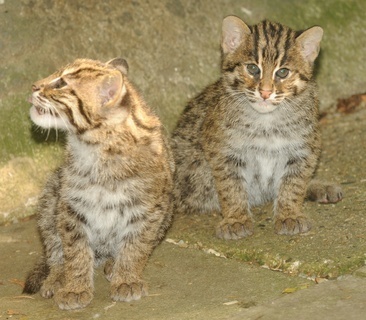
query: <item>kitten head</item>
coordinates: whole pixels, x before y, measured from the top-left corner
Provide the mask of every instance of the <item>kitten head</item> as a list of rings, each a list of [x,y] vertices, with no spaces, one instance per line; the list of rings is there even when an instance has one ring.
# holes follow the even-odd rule
[[[229,87],[233,92],[246,95],[254,109],[261,113],[273,112],[285,98],[289,100],[306,89],[308,82],[312,79],[314,61],[318,55],[323,32],[322,28],[316,26],[304,31],[296,32],[281,24],[265,21],[253,26],[248,26],[240,19],[234,16],[228,16],[223,20],[222,33],[222,69],[223,75]]]
[[[33,84],[32,88],[33,92],[30,101],[33,105],[30,111],[30,115],[33,122],[41,127],[48,129],[53,128],[67,130],[77,133],[81,133],[87,130],[97,127],[104,121],[112,117],[115,121],[124,118],[127,111],[120,106],[122,99],[126,93],[125,80],[125,76],[128,70],[128,66],[125,60],[120,58],[116,58],[106,63],[85,59],[79,59],[54,73],[48,77]]]

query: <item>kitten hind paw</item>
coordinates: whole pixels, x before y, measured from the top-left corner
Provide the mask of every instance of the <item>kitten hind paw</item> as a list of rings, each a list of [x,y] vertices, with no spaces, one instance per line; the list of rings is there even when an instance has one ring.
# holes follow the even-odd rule
[[[220,223],[216,229],[216,236],[221,239],[230,240],[236,240],[252,235],[254,232],[254,228],[253,223],[251,219],[246,218],[241,220],[231,219],[223,219]]]
[[[338,184],[327,183],[316,181],[312,181],[309,186],[307,192],[307,198],[312,201],[316,201],[316,202],[325,204],[330,203],[336,203],[342,200],[343,198],[343,192],[341,186],[337,185]]]
[[[277,219],[275,222],[275,233],[281,235],[293,235],[301,233],[306,233],[310,231],[311,229],[311,223],[307,218],[303,217],[296,217],[298,218],[293,218]]]
[[[148,294],[147,286],[144,282],[140,281],[135,281],[137,282],[127,283],[123,283],[119,285],[112,285],[111,290],[111,296],[112,300],[117,301],[122,301],[129,302],[135,300],[139,300],[141,297],[149,295]]]
[[[48,299],[53,297],[55,293],[56,292],[61,288],[61,284],[59,281],[51,282],[53,281],[48,281],[47,282],[48,278],[43,284],[40,290],[40,293],[42,297]]]
[[[113,269],[114,263],[115,263],[113,259],[108,259],[105,264],[104,269],[104,274],[106,278],[109,282],[112,280],[113,274]]]

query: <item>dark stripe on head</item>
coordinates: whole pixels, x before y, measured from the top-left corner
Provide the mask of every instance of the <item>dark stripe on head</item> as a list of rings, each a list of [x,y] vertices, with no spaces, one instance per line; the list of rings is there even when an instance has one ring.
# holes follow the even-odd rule
[[[141,120],[137,118],[136,114],[135,113],[135,107],[134,102],[129,91],[128,90],[122,99],[121,103],[121,107],[130,109],[130,113],[134,122],[136,125],[137,126],[143,129],[148,131],[152,131],[156,130],[156,127],[150,127],[141,122]],[[131,138],[132,136],[135,141],[135,138],[131,133]]]
[[[64,106],[64,110],[63,111],[67,116],[69,121],[74,127],[78,129],[78,127],[74,121],[74,118],[72,113],[71,108],[68,107],[68,105],[61,101],[51,96],[52,100]]]
[[[292,32],[290,29],[287,31],[285,44],[284,51],[284,55],[281,60],[280,65],[283,66],[286,62],[288,57],[287,54],[290,48],[291,44],[291,38]]]
[[[241,63],[239,62],[230,64],[226,67],[225,67],[224,71],[227,72],[232,72],[237,68],[235,67],[241,66]]]
[[[299,76],[300,80],[307,82],[310,80],[310,79],[303,74],[299,73]]]
[[[274,60],[277,61],[277,59],[278,59],[280,55],[280,51],[279,44],[281,39],[283,35],[283,26],[281,25],[279,25],[279,28],[277,33],[277,37],[276,41],[274,45],[276,52],[276,54]]]
[[[253,54],[256,62],[258,65],[259,61],[258,50],[259,37],[259,33],[258,26],[257,25],[253,26],[254,30],[253,29],[254,41]]]
[[[134,123],[139,127],[147,131],[155,131],[156,129],[156,127],[150,127],[141,122],[141,120],[137,118],[137,117],[135,113],[135,108],[132,108],[131,113]]]
[[[268,26],[269,22],[266,20],[264,20],[263,23],[263,33],[267,44],[269,41],[268,33],[270,31],[268,30],[269,28]]]
[[[84,109],[84,105],[82,101],[78,96],[74,90],[71,90],[70,93],[76,97],[79,111],[80,113],[84,118],[89,125],[91,125],[92,122],[91,121],[89,115],[88,116]]]
[[[101,71],[93,68],[81,68],[71,73],[68,73],[67,76],[75,77],[79,75],[79,74],[84,72],[93,73],[93,76],[100,76],[105,74]]]
[[[277,33],[277,29],[276,25],[270,22],[269,23],[269,30],[271,38],[274,38]]]

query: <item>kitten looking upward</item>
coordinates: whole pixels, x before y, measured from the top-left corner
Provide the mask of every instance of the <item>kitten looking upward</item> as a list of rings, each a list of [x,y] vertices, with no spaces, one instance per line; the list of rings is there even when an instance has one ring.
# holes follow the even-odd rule
[[[172,212],[171,197],[174,163],[159,119],[150,109],[127,78],[127,64],[125,60],[118,58],[105,63],[93,60],[79,59],[33,85],[31,116],[33,122],[43,128],[61,129],[67,131],[67,143],[64,162],[50,177],[39,200],[38,211],[38,225],[44,250],[35,266],[26,279],[24,293],[35,293],[39,290],[44,298],[53,298],[61,309],[75,309],[85,307],[93,299],[93,268],[105,262],[105,274],[110,283],[110,297],[116,301],[131,301],[147,294],[147,287],[142,278],[142,272],[152,251],[162,238],[170,224]]]
[[[220,79],[205,89],[186,106],[172,135],[173,152],[177,167],[174,193],[176,211],[184,213],[220,211],[223,218],[216,230],[217,237],[228,239],[237,239],[253,234],[253,219],[250,208],[271,201],[274,205],[274,224],[276,234],[292,234],[308,232],[311,227],[310,219],[301,211],[305,197],[321,202],[337,202],[343,197],[340,187],[311,180],[320,154],[320,140],[318,118],[318,100],[313,74],[314,61],[318,55],[323,32],[320,26],[297,32],[281,24],[265,21],[250,27],[234,15],[223,19],[222,34],[222,58]]]

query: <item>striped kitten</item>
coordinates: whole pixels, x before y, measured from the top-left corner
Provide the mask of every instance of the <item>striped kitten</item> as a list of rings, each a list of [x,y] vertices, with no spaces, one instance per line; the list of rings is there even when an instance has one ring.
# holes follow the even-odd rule
[[[322,202],[337,202],[342,198],[341,187],[310,181],[316,167],[320,152],[320,140],[318,122],[318,102],[313,75],[313,65],[318,53],[323,31],[320,27],[314,27],[302,32],[296,32],[280,24],[265,21],[250,27],[237,17],[229,16],[223,20],[222,35],[222,76],[218,81],[208,87],[187,105],[172,136],[173,153],[177,164],[175,193],[176,210],[182,212],[203,212],[220,211],[223,219],[216,229],[218,238],[237,239],[253,234],[253,219],[250,211],[251,207],[270,201],[274,202],[275,233],[280,234],[292,234],[308,232],[311,227],[310,221],[302,211],[302,205],[305,197]]]
[[[122,59],[115,59],[107,63],[92,60],[80,59],[33,85],[31,116],[32,121],[41,127],[65,130],[68,138],[65,160],[62,166],[55,171],[48,181],[39,202],[38,223],[44,250],[43,255],[26,279],[24,293],[34,293],[40,290],[43,297],[48,298],[53,296],[60,309],[71,309],[82,308],[89,304],[93,296],[93,267],[105,262],[106,277],[111,283],[111,298],[116,301],[128,301],[138,299],[147,293],[147,287],[141,278],[142,272],[153,249],[162,238],[171,221],[171,194],[174,163],[162,131],[162,126],[157,116],[153,114],[126,77],[127,63]]]

